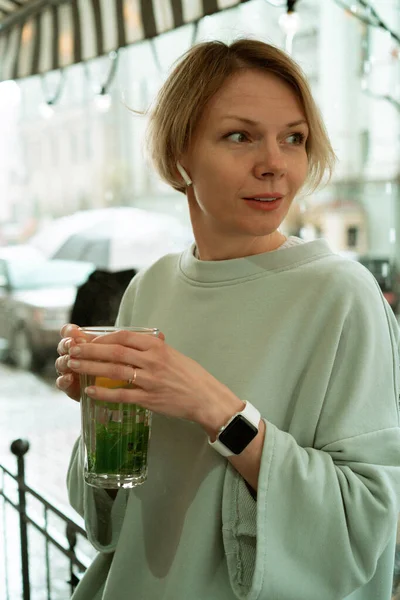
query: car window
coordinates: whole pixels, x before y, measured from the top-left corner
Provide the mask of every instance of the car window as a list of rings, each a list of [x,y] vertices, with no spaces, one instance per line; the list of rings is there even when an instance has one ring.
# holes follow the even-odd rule
[[[18,290],[37,289],[51,287],[78,286],[85,282],[90,274],[95,268],[93,264],[84,262],[72,261],[47,260],[32,263],[30,264],[24,261],[13,261],[8,264],[11,284],[13,288]]]
[[[377,281],[383,292],[387,292],[392,290],[394,279],[394,270],[393,266],[388,259],[367,259],[361,259],[361,263],[373,274]]]
[[[8,284],[8,280],[5,263],[3,260],[0,260],[0,288],[5,288]]]

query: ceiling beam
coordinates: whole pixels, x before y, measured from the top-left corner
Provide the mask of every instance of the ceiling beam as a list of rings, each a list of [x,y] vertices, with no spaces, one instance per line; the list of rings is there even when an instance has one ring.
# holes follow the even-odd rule
[[[18,7],[20,7],[24,6],[24,2],[23,4],[20,0],[8,0],[8,2],[13,4]]]
[[[17,24],[25,22],[29,18],[42,11],[47,6],[52,6],[68,2],[72,0],[31,0],[28,2],[23,4],[16,10],[11,13],[3,9],[0,10],[9,15],[0,20],[0,33],[4,32]]]

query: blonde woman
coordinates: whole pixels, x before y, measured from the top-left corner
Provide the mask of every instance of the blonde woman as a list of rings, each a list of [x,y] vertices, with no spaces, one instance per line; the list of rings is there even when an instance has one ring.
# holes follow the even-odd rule
[[[166,182],[186,195],[196,243],[180,255],[168,255],[134,277],[121,303],[117,324],[160,328],[163,334],[159,339],[123,331],[102,337],[98,343],[83,343],[81,331],[71,324],[63,328],[56,367],[60,375],[56,385],[74,399],[79,400],[79,372],[136,381],[137,389],[88,388],[89,396],[106,401],[136,403],[154,411],[148,482],[136,489],[111,494],[84,485],[79,444],[73,450],[68,476],[70,503],[85,519],[89,537],[99,553],[74,593],[74,600],[390,600],[400,479],[399,380],[399,334],[397,324],[374,279],[362,266],[335,255],[323,239],[305,243],[296,237],[287,238],[278,230],[299,190],[315,188],[333,167],[335,157],[302,70],[284,53],[268,44],[244,39],[229,45],[214,41],[197,45],[184,56],[161,89],[150,117],[149,143],[155,167]]]

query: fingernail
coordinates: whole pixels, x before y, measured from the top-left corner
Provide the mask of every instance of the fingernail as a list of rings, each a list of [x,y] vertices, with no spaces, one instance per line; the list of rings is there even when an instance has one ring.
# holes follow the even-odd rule
[[[69,355],[74,356],[76,356],[80,354],[81,352],[81,348],[80,350],[79,346],[74,346],[70,348],[69,349]]]
[[[75,340],[77,344],[82,344],[86,343],[86,339],[84,338],[78,338]]]
[[[72,375],[66,375],[64,376],[63,376],[57,380],[57,386],[62,389],[66,389],[67,388],[72,384],[73,380],[73,379]]]
[[[84,391],[89,396],[95,396],[96,394],[96,389],[93,387],[86,387]]]
[[[69,360],[67,363],[68,367],[71,368],[76,369],[74,368],[79,368],[81,363],[79,362],[81,361],[73,360]]]

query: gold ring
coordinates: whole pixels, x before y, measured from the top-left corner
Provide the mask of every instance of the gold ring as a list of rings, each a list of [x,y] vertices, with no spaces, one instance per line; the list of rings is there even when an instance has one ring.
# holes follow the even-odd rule
[[[137,376],[137,372],[136,368],[132,367],[132,365],[129,365],[133,370],[134,371],[133,376],[132,378],[128,379],[128,383],[129,385],[133,385],[135,383]]]

